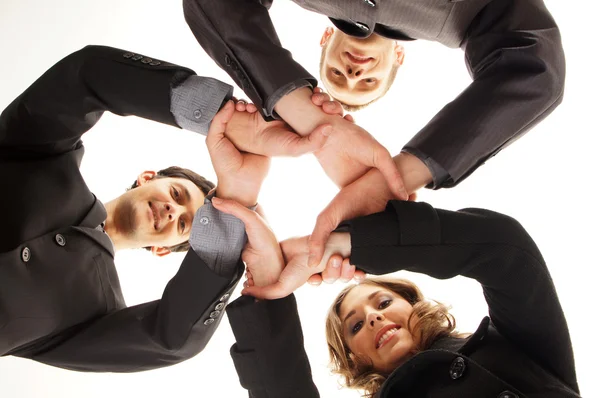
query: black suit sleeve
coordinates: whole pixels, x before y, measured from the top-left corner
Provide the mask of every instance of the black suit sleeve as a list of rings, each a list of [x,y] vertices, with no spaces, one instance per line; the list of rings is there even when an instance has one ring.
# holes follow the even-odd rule
[[[267,0],[183,0],[185,18],[198,42],[213,60],[232,77],[235,82],[257,106],[267,121],[272,119],[277,92],[286,87],[292,87],[300,81],[307,81],[316,87],[317,81],[303,67],[293,60],[291,53],[282,47],[267,10],[273,1]]]
[[[92,321],[85,325],[78,325],[65,336],[61,336],[61,342],[48,345],[29,356],[32,360],[71,370],[101,372],[137,372],[172,365],[195,356],[204,349],[221,321],[224,312],[223,308],[241,276],[244,266],[240,261],[236,274],[233,278],[224,278],[212,272],[193,250],[189,250],[178,272],[168,284],[161,299],[131,307],[120,309]]]
[[[192,70],[162,61],[157,65],[142,62],[142,57],[116,48],[97,46],[88,46],[61,60],[44,74],[4,110],[0,118],[0,150],[3,156],[16,156],[15,152],[36,153],[43,156],[63,153],[73,149],[78,145],[82,135],[96,124],[105,111],[124,116],[133,115],[178,127],[170,111],[172,85],[193,74]]]
[[[426,274],[439,279],[445,279],[460,275],[475,279],[482,285],[484,296],[488,304],[490,316],[498,331],[566,383],[577,391],[577,386],[572,347],[567,324],[550,275],[543,258],[531,237],[517,221],[507,216],[484,209],[465,209],[457,212],[435,209],[425,203],[391,201],[384,212],[355,219],[350,222],[352,247],[351,262],[368,273],[380,275],[400,270],[406,270]]]
[[[563,96],[565,76],[565,61],[558,27],[541,0],[508,1],[494,0],[482,11],[471,25],[462,46],[465,51],[465,60],[474,82],[455,99],[448,104],[414,137],[407,144],[403,150],[417,156],[429,166],[434,176],[433,188],[453,187],[467,177],[487,160],[520,137],[551,113],[560,103]],[[432,164],[444,169],[446,173],[436,173]]]
[[[253,297],[244,296],[239,298],[227,307],[227,313],[236,341],[230,351],[242,386],[249,391],[249,398],[319,398],[319,393],[312,380],[310,365],[304,349],[303,336],[294,294],[282,299],[269,301],[256,301]]]

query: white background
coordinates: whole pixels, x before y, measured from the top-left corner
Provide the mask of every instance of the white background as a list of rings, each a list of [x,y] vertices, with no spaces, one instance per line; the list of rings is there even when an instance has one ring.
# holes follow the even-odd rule
[[[531,132],[490,161],[455,189],[420,192],[420,199],[442,208],[483,207],[506,213],[520,220],[537,242],[548,263],[569,322],[582,395],[592,397],[600,393],[594,380],[597,356],[598,246],[598,129],[597,121],[599,81],[596,30],[598,7],[594,1],[547,0],[547,4],[561,28],[568,65],[566,92],[563,104]],[[136,0],[18,0],[2,0],[0,7],[0,110],[6,106],[42,73],[61,58],[88,44],[110,45],[193,68],[197,73],[232,82],[199,47],[184,21],[180,1]],[[234,338],[225,319],[205,351],[191,360],[169,368],[134,374],[90,374],[71,372],[12,357],[0,358],[0,397],[190,397],[244,397],[228,352]],[[84,139],[86,153],[81,170],[93,192],[105,202],[121,194],[140,171],[178,164],[214,178],[202,136],[134,118],[122,118],[107,114]],[[407,58],[389,95],[374,106],[356,114],[356,120],[395,154],[443,106],[467,86],[470,80],[460,50],[450,50],[436,43],[414,42],[406,44]],[[276,233],[280,239],[311,232],[317,214],[337,191],[310,156],[299,159],[275,160],[260,199]],[[324,335],[324,313],[342,284],[316,288],[307,285],[296,292],[308,351],[316,383],[323,397],[357,397],[357,392],[339,390],[336,380],[329,372]],[[167,281],[174,275],[183,257],[177,254],[158,260],[143,250],[119,252],[116,260],[127,303],[131,305],[159,298]],[[320,35],[329,22],[325,17],[305,11],[290,2],[277,1],[271,12],[282,41],[311,73],[317,76]],[[451,304],[461,331],[473,331],[487,310],[478,284],[461,278],[441,282],[418,275],[407,275],[420,284],[427,296]],[[10,187],[5,187],[2,194],[10,194]]]

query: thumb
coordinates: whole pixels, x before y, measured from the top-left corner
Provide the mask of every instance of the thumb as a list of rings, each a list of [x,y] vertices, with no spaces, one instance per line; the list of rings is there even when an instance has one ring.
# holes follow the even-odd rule
[[[276,134],[276,138],[273,142],[274,147],[268,152],[272,152],[272,156],[287,156],[296,157],[308,153],[314,152],[322,148],[325,144],[332,129],[331,125],[326,124],[317,127],[308,135],[303,137],[284,128],[278,129],[278,131],[272,130],[269,134]]]
[[[235,107],[234,103],[230,99],[225,105],[214,117],[209,128],[208,137],[217,133],[224,133],[227,124],[231,119],[235,111]]]
[[[226,199],[222,199],[217,197],[213,197],[212,202],[213,206],[224,213],[226,213],[234,216],[241,220],[244,224],[247,230],[255,226],[259,221],[257,213],[249,209],[244,206],[233,200]]]
[[[313,231],[309,239],[309,258],[308,263],[309,267],[315,267],[320,264],[321,261],[324,254],[325,246],[331,233],[342,220],[337,221],[332,214],[332,208],[330,207],[321,213],[317,219],[317,222]]]

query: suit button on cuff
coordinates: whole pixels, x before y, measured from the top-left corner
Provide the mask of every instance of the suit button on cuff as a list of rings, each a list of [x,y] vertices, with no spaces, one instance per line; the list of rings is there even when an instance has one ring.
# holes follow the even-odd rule
[[[153,60],[150,58],[143,58],[141,61],[142,63],[147,64],[151,63]]]
[[[133,55],[134,57],[134,54],[130,52],[126,52],[128,53],[124,53],[123,56],[124,58],[128,59],[132,57]]]
[[[209,318],[217,318],[220,314],[222,312],[218,311],[212,311],[209,316],[211,317]]]
[[[23,248],[23,249],[21,253],[21,257],[23,262],[28,262],[31,258],[31,252],[29,248],[27,247]]]
[[[375,1],[371,0],[363,0],[366,4],[372,7],[375,7],[376,5]]]
[[[203,225],[207,225],[209,222],[209,218],[207,217],[201,217],[200,219],[200,223]]]
[[[55,237],[55,240],[58,245],[64,247],[66,244],[66,240],[63,235],[59,234],[58,233]]]
[[[224,294],[219,301],[224,302],[231,296],[227,293],[228,294]]]
[[[505,391],[499,394],[501,395],[498,395],[498,398],[518,398],[520,397],[516,394],[510,391]]]
[[[215,319],[213,318],[209,318],[204,321],[204,325],[208,326],[209,325],[215,322]]]
[[[215,310],[217,311],[221,311],[225,307],[225,303],[222,302],[220,303],[215,306]]]
[[[202,112],[199,110],[195,110],[193,113],[194,118],[196,119],[200,119],[202,116]]]
[[[161,62],[159,61],[151,61],[149,65],[153,66],[157,66],[161,64]]]

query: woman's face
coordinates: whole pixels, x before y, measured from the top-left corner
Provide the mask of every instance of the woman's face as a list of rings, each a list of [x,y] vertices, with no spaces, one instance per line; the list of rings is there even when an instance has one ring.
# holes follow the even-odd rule
[[[413,310],[412,306],[403,298],[397,294],[382,287],[364,284],[352,289],[341,303],[339,314],[342,321],[342,334],[348,347],[355,356],[364,360],[370,360],[375,370],[385,372],[391,372],[405,360],[407,356],[415,347],[416,343],[408,329],[408,320]]]

